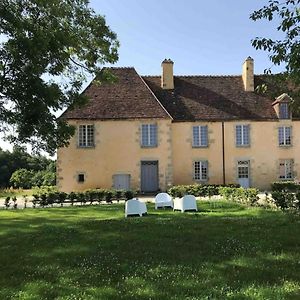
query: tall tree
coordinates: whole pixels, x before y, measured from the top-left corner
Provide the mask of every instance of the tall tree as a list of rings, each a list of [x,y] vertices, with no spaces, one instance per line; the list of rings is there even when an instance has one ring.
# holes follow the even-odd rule
[[[83,84],[88,75],[104,77],[101,71],[101,64],[117,62],[118,56],[117,50],[119,46],[116,35],[107,25],[104,17],[95,13],[89,6],[89,0],[0,0],[0,56],[0,131],[8,132],[8,126],[13,128],[14,134],[9,135],[10,141],[21,144],[30,143],[35,149],[44,150],[52,154],[57,147],[66,145],[69,139],[74,132],[74,128],[54,116],[56,112],[66,107],[79,105],[87,101],[80,93]]]
[[[281,33],[282,39],[274,39],[266,37],[257,37],[252,40],[252,44],[255,48],[267,51],[269,54],[270,61],[275,65],[279,65],[283,64],[285,67],[285,71],[278,76],[271,76],[273,82],[273,86],[282,87],[282,91],[289,93],[295,99],[294,108],[299,111],[300,104],[299,97],[299,88],[296,87],[300,85],[300,4],[300,0],[284,0],[286,1],[269,0],[267,4],[260,9],[253,12],[250,16],[251,19],[255,21],[260,20],[267,20],[276,24],[275,26],[277,31]],[[271,69],[267,69],[267,73],[271,74]]]

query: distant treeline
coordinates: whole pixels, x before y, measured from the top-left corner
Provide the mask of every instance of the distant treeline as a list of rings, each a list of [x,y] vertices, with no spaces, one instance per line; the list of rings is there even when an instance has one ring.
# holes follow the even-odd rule
[[[26,152],[23,148],[19,147],[14,147],[13,152],[5,151],[0,148],[0,187],[5,188],[12,186],[16,188],[31,188],[32,186],[51,185],[55,185],[56,162],[47,158],[43,156],[37,155],[32,155]]]

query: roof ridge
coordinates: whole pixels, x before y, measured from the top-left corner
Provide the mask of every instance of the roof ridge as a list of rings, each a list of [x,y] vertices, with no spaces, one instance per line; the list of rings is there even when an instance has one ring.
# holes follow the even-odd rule
[[[243,75],[239,74],[241,75],[174,75],[174,77],[203,77],[207,78],[208,76],[208,78],[225,77],[240,77]],[[150,78],[157,77],[162,77],[159,75],[142,75],[142,77]]]

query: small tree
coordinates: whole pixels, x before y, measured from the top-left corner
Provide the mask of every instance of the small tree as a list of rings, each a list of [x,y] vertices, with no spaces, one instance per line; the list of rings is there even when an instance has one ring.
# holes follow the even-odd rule
[[[33,172],[26,169],[19,169],[13,173],[10,179],[10,183],[16,188],[21,188],[28,189],[32,187],[32,182]]]

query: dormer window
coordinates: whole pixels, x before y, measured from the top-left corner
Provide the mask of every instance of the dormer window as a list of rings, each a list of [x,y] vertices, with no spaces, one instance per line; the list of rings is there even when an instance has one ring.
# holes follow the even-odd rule
[[[280,103],[279,106],[279,118],[282,119],[288,119],[290,118],[289,105],[288,103]]]

